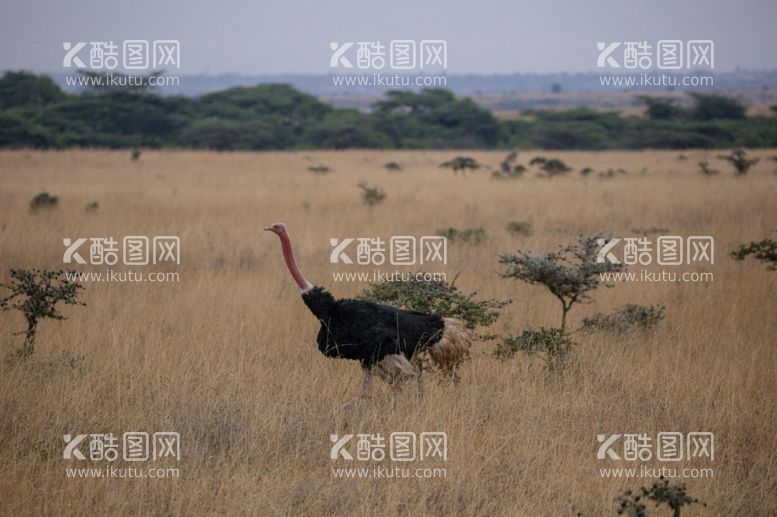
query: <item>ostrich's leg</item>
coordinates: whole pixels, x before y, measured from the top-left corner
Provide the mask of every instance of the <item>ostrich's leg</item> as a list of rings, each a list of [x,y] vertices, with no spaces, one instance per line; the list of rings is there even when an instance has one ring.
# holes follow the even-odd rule
[[[343,409],[349,409],[360,399],[365,399],[370,397],[372,384],[372,376],[369,368],[363,368],[363,380],[362,389],[358,397],[354,398],[350,400],[344,404]]]

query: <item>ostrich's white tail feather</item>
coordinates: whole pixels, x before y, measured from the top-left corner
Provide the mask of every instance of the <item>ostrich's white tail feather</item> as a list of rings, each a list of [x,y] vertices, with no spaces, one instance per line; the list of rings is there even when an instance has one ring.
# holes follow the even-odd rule
[[[374,364],[371,368],[371,372],[375,374],[380,378],[388,382],[394,382],[402,379],[416,376],[418,371],[403,354],[392,354],[386,356],[380,361]]]
[[[445,376],[452,377],[454,381],[459,381],[455,370],[470,356],[471,340],[470,335],[461,321],[454,318],[443,318],[444,326],[442,335],[436,343],[418,352],[428,352],[432,363],[439,368]],[[380,361],[372,365],[370,369],[371,373],[390,383],[402,382],[413,377],[419,378],[421,372],[423,359],[416,356],[412,361],[407,359],[403,354],[392,354],[386,356]]]
[[[455,370],[469,357],[471,345],[471,338],[463,323],[459,320],[454,318],[443,318],[444,324],[444,329],[441,339],[428,350],[433,363],[441,369],[445,375],[452,375],[456,380]]]

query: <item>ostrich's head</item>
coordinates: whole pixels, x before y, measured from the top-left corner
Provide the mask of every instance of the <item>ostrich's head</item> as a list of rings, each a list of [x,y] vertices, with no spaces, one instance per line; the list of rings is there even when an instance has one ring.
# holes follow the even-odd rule
[[[264,228],[264,230],[273,232],[274,233],[280,236],[280,235],[287,234],[287,232],[286,227],[284,223],[276,223]]]

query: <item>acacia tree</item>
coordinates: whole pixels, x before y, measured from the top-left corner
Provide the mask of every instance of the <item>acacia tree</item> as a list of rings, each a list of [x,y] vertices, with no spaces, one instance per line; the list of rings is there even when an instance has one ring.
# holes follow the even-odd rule
[[[562,307],[561,330],[565,330],[567,314],[575,303],[584,302],[590,299],[588,293],[602,285],[612,287],[604,282],[600,276],[604,273],[617,272],[625,269],[624,264],[607,261],[597,262],[602,235],[590,237],[580,235],[575,243],[565,246],[560,246],[558,251],[538,254],[521,251],[499,255],[501,264],[508,266],[500,275],[506,278],[514,278],[531,284],[544,285],[560,302]]]
[[[0,283],[0,286],[11,291],[9,295],[0,299],[0,309],[4,310],[17,309],[24,315],[27,323],[27,329],[16,334],[25,336],[23,345],[15,354],[18,358],[23,359],[29,357],[34,351],[35,341],[39,320],[46,318],[61,320],[67,319],[57,310],[56,305],[60,302],[71,305],[86,305],[77,299],[79,291],[83,289],[82,285],[66,278],[63,271],[11,269],[11,281],[7,284]]]

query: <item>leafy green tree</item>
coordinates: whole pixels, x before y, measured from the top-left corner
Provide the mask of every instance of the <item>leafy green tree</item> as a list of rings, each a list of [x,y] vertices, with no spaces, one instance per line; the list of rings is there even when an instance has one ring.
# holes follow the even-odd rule
[[[681,118],[687,115],[686,111],[676,105],[676,100],[672,98],[662,98],[643,95],[636,97],[641,101],[645,103],[648,117],[652,120],[669,120]]]
[[[330,106],[322,102],[315,97],[301,92],[288,84],[262,84],[252,87],[236,87],[202,96],[195,101],[197,111],[209,117],[250,119],[256,117],[271,115],[277,115],[283,118],[286,123],[296,126],[305,124],[313,120],[319,120],[326,115],[334,111]]]
[[[275,126],[271,122],[260,120],[241,121],[217,119],[207,119],[203,120],[196,120],[183,129],[179,138],[182,144],[193,147],[220,150],[256,150],[279,149],[284,148],[291,140],[290,136],[285,138],[282,131],[277,131]]]
[[[375,108],[379,111],[383,112],[400,111],[413,113],[430,112],[450,104],[455,104],[456,99],[452,92],[442,89],[425,89],[419,93],[401,90],[394,90],[386,92],[385,99],[375,103]]]
[[[45,148],[56,147],[57,137],[49,129],[33,120],[28,116],[17,110],[0,112],[0,148]]]
[[[0,80],[0,109],[5,110],[10,108],[40,106],[61,100],[66,96],[50,77],[42,75],[37,75],[22,71],[7,71]]]
[[[420,92],[398,91],[387,92],[385,99],[375,103],[375,127],[392,137],[397,147],[455,147],[459,148],[493,146],[505,141],[507,134],[503,127],[489,111],[482,108],[469,98],[457,99],[450,91],[439,89],[427,89]]]
[[[745,108],[739,100],[728,96],[716,94],[706,94],[694,92],[690,94],[696,103],[691,110],[691,117],[696,120],[705,121],[720,119],[745,119]]]
[[[305,132],[303,138],[305,143],[313,147],[337,149],[360,148],[366,149],[391,147],[390,140],[384,135],[372,128],[369,117],[355,110],[340,110],[324,117],[320,122],[312,124]]]

